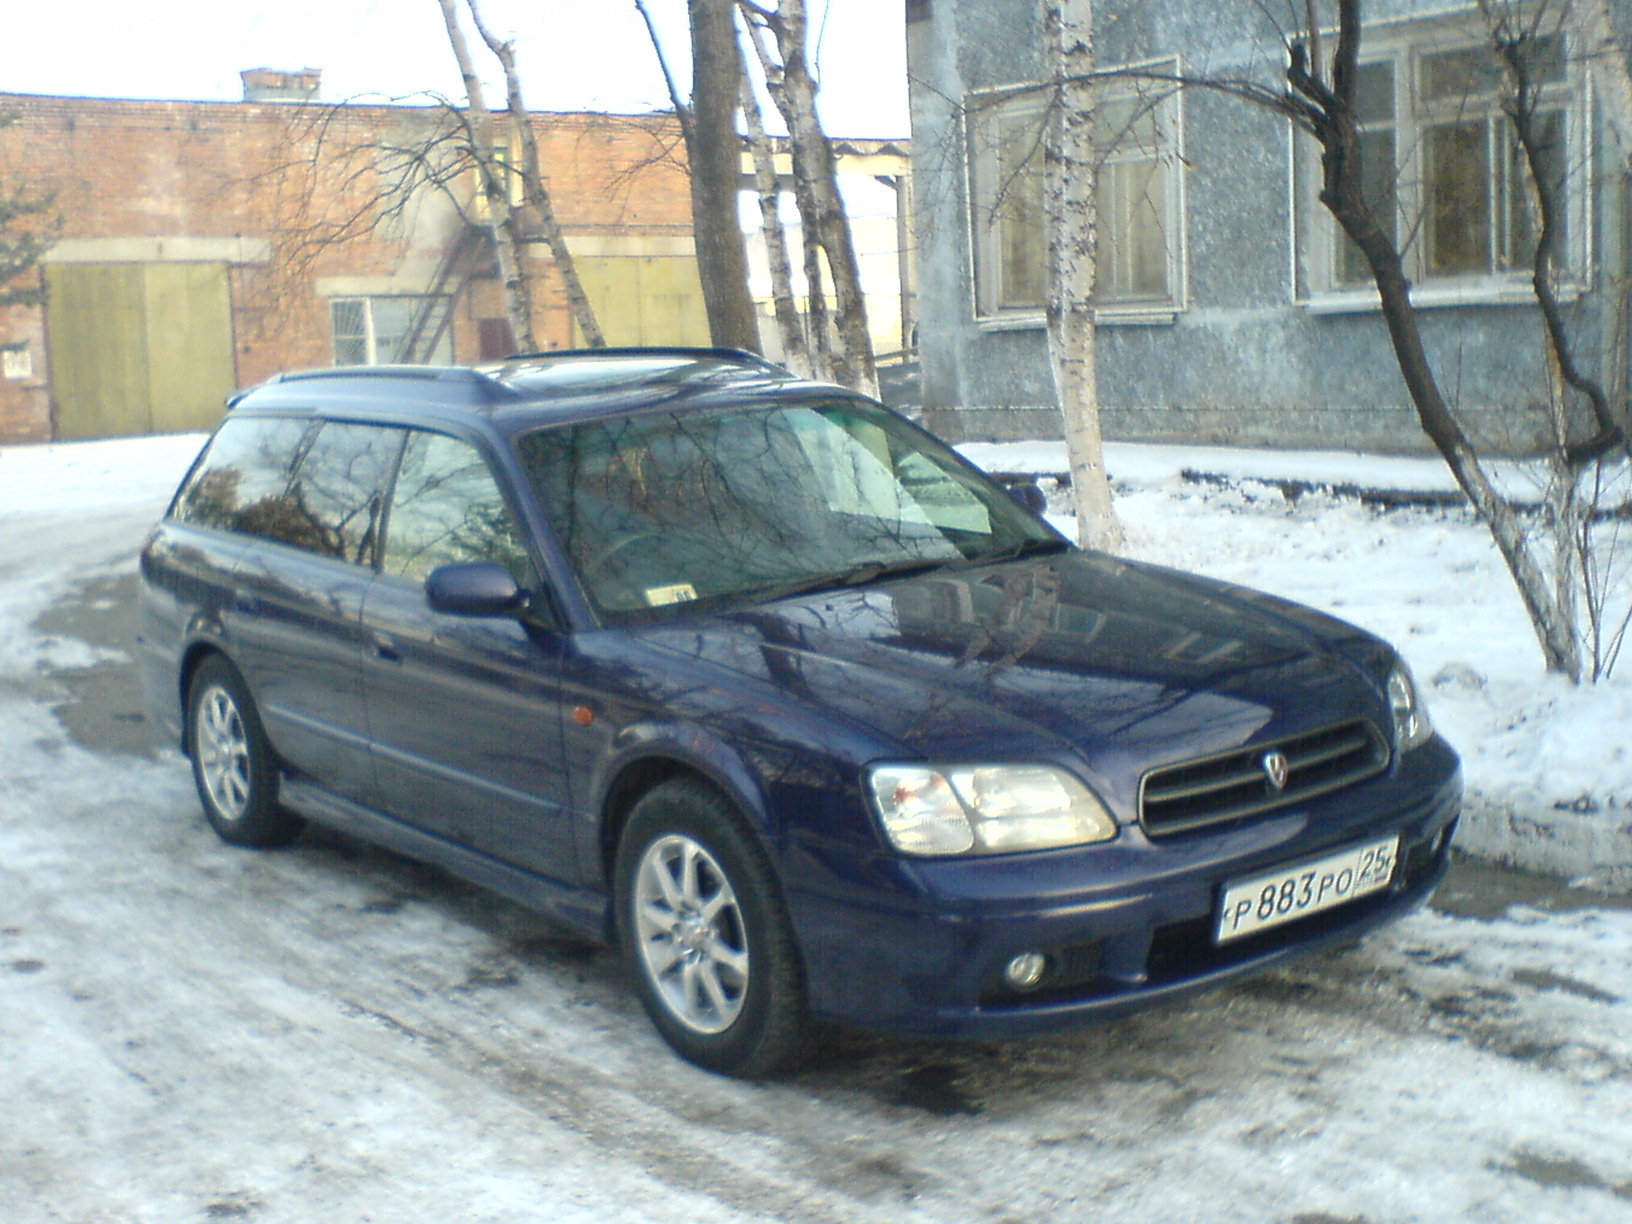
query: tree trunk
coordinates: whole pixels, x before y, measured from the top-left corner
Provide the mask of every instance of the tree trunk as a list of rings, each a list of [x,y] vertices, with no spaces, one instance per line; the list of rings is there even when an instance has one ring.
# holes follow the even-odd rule
[[[1535,69],[1530,57],[1539,31],[1530,24],[1535,17],[1515,21],[1515,14],[1504,6],[1499,12],[1489,0],[1478,0],[1495,52],[1508,82],[1502,107],[1529,170],[1530,195],[1538,223],[1532,271],[1532,291],[1542,315],[1552,374],[1587,403],[1596,428],[1595,437],[1579,442],[1569,436],[1569,393],[1563,392],[1553,400],[1562,422],[1559,446],[1567,457],[1582,462],[1619,447],[1632,456],[1632,422],[1624,405],[1614,406],[1601,383],[1582,370],[1556,289],[1560,237],[1565,204],[1548,171],[1548,138],[1538,122]]]
[[[512,334],[521,351],[536,351],[531,286],[523,270],[512,217],[505,167],[500,164],[495,149],[492,118],[452,0],[438,0],[467,94],[467,121],[471,135],[471,152],[476,165],[482,194],[487,206],[487,226],[492,233]]]
[[[1096,167],[1093,146],[1092,46],[1091,7],[1088,0],[1043,0],[1044,32],[1054,90],[1045,139],[1045,213],[1048,238],[1047,314],[1050,358],[1061,412],[1081,544],[1113,551],[1121,548],[1124,537],[1113,507],[1104,461],[1098,409],[1093,294],[1096,272]]]
[[[804,0],[782,0],[774,12],[744,0],[742,9],[769,29],[776,39],[781,64],[773,63],[756,38],[755,43],[766,71],[768,88],[786,124],[803,225],[819,239],[834,286],[839,350],[835,357],[835,376],[842,384],[876,395],[877,378],[857,255],[843,202],[838,190],[835,157],[816,110],[817,84],[810,71],[806,52],[807,24]]]
[[[603,347],[606,342],[580,277],[544,182],[535,130],[523,100],[513,44],[497,39],[485,25],[478,7],[478,0],[467,0],[474,24],[484,41],[503,67],[507,90],[507,108],[521,148],[520,170],[525,203],[536,218],[562,279],[570,311],[588,347]]]
[[[801,240],[806,287],[806,330],[808,338],[807,352],[813,377],[824,380],[843,382],[834,356],[832,344],[833,333],[826,289],[826,264],[819,234],[807,224],[801,224]],[[796,203],[802,218],[814,215],[815,206],[804,189],[796,184]]]
[[[736,117],[744,76],[734,17],[734,0],[688,0],[693,66],[691,122],[686,128],[694,239],[711,337],[714,345],[758,352],[760,347],[756,314],[748,284],[746,246],[737,211],[742,172]]]
[[[742,95],[742,108],[755,170],[756,187],[771,283],[775,317],[786,364],[807,377],[814,373],[794,294],[791,263],[786,230],[781,217],[781,192],[780,177],[775,166],[773,150],[764,130],[762,115],[752,89],[745,77]]]
[[[1379,295],[1398,363],[1423,427],[1480,516],[1484,520],[1517,587],[1540,644],[1547,669],[1580,680],[1580,657],[1573,624],[1552,596],[1548,581],[1531,547],[1529,533],[1516,507],[1503,498],[1492,485],[1475,449],[1445,403],[1427,357],[1413,308],[1409,305],[1409,284],[1400,269],[1397,252],[1389,261],[1393,270],[1377,273]]]

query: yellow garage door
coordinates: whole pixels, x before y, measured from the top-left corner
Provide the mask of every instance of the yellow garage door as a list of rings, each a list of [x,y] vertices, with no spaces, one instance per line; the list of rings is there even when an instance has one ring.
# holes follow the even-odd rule
[[[575,257],[575,266],[609,345],[710,345],[709,331],[695,259],[677,256],[605,255]],[[574,326],[574,341],[581,343],[583,339]]]
[[[223,401],[235,386],[227,265],[211,263],[131,263],[127,264],[60,264],[47,266],[47,319],[57,437],[67,439],[177,432],[210,428],[220,417]]]

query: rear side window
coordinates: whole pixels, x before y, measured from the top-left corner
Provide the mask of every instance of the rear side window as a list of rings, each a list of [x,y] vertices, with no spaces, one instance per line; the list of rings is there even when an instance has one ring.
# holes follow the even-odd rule
[[[357,564],[373,565],[381,501],[402,443],[403,430],[336,422],[318,426],[301,419],[246,417],[225,421],[178,501],[176,515],[184,522],[252,535]]]
[[[283,499],[275,529],[279,541],[356,564],[373,565],[377,526],[383,497],[402,443],[404,431],[369,425],[325,423],[308,446]]]
[[[281,504],[313,423],[308,420],[271,417],[230,417],[221,426],[178,499],[174,517],[189,524],[276,538],[272,528],[279,516]]]

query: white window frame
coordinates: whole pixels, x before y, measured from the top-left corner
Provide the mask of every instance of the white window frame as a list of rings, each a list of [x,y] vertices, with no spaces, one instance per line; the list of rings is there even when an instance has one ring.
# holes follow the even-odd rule
[[[1040,183],[1043,131],[1049,104],[1050,86],[1033,83],[972,92],[967,99],[964,122],[964,161],[968,232],[970,303],[974,320],[987,329],[1034,328],[1045,326],[1045,302],[999,303],[1003,274],[1002,233],[992,219],[998,202],[996,147],[988,133],[992,124],[1017,119],[1023,127],[1035,124],[1037,165],[1034,171]],[[1101,299],[1096,307],[1096,321],[1109,324],[1168,323],[1187,306],[1187,285],[1183,91],[1165,79],[1180,76],[1180,62],[1172,57],[1101,70],[1100,96],[1108,105],[1143,97],[1154,116],[1164,192],[1162,226],[1165,237],[1165,293]],[[1105,151],[1100,169],[1149,160],[1124,144]],[[1101,260],[1117,257],[1108,253],[1107,229],[1099,232]],[[1039,239],[1045,246],[1042,258],[1046,261],[1046,235],[1039,229]]]
[[[376,303],[409,301],[420,303],[433,299],[440,302],[442,311],[451,312],[454,300],[446,294],[378,294],[370,295],[348,294],[331,297],[329,303],[331,334],[331,354],[336,364],[340,364],[339,348],[341,335],[335,328],[335,310],[340,304],[355,303],[360,305],[364,329],[360,338],[363,342],[365,360],[360,364],[369,366],[387,363],[381,361],[375,318]],[[452,329],[446,327],[438,344],[438,351],[422,364],[451,364],[453,358]]]
[[[1361,50],[1360,64],[1392,64],[1397,198],[1396,234],[1403,239],[1403,255],[1413,303],[1420,307],[1533,303],[1529,262],[1474,272],[1436,274],[1427,267],[1426,213],[1427,129],[1452,117],[1446,102],[1423,99],[1423,60],[1436,54],[1484,46],[1488,37],[1478,15],[1465,10],[1452,17],[1402,19],[1367,29]],[[1294,204],[1294,300],[1316,313],[1344,313],[1378,309],[1377,292],[1370,279],[1343,284],[1336,272],[1343,235],[1319,197],[1321,178],[1320,150],[1311,136],[1293,128],[1289,153]],[[1543,105],[1561,112],[1565,137],[1565,238],[1560,254],[1560,293],[1567,298],[1581,293],[1592,268],[1590,76],[1577,61],[1576,38],[1567,30],[1558,33],[1565,41],[1565,80],[1545,88]],[[1469,100],[1460,113],[1470,118],[1495,112],[1494,97]]]

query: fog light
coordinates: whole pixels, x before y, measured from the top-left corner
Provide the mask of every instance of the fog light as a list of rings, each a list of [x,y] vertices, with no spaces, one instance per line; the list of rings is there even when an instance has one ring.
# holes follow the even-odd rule
[[[1005,966],[1004,978],[1007,985],[1017,991],[1025,991],[1035,988],[1042,980],[1047,968],[1047,959],[1042,953],[1027,952],[1016,956]]]

